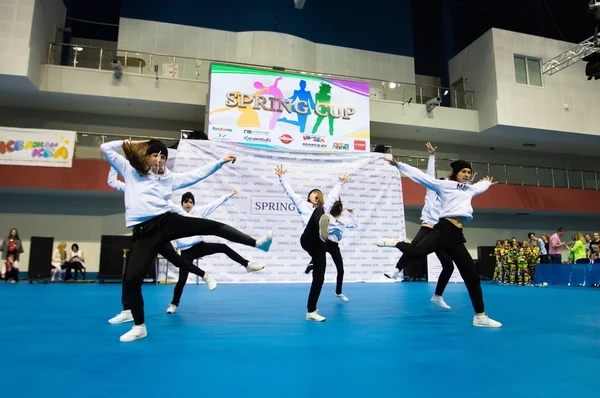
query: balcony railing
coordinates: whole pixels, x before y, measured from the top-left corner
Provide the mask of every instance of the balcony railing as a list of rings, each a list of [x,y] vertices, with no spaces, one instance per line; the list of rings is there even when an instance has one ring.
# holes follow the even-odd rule
[[[219,63],[261,69],[273,69],[273,66],[234,63],[220,60],[214,60],[126,50],[104,48],[73,44],[54,43],[49,45],[47,64],[99,70],[113,71],[112,61],[117,60],[122,64],[124,74],[131,74],[153,76],[161,78],[195,80],[209,82],[210,63]],[[474,110],[474,91],[464,91],[448,88],[400,82],[394,82],[360,77],[294,69],[285,69],[286,72],[301,74],[324,76],[353,81],[368,83],[370,87],[371,98],[399,102],[410,102],[424,104],[436,97],[440,97],[442,101],[441,106]]]
[[[537,167],[522,165],[476,162],[472,162],[473,173],[477,173],[474,180],[478,180],[486,176],[492,176],[501,184],[547,187],[564,188],[590,190],[599,190],[600,171],[575,170],[560,168]],[[92,159],[101,159],[100,144],[106,141],[132,139],[132,140],[159,139],[170,145],[178,141],[180,137],[127,136],[92,133],[77,133],[75,152],[75,158]],[[395,156],[398,160],[426,171],[428,158],[412,156]],[[437,172],[437,177],[446,177],[449,171],[440,168]],[[437,158],[438,162],[448,163],[454,159]]]
[[[501,184],[563,188],[593,190],[598,190],[600,173],[596,171],[576,170],[560,168],[538,167],[523,165],[477,162],[472,162],[473,169],[473,173],[477,173],[474,180],[478,180],[486,176],[491,176]],[[424,171],[427,169],[427,158],[411,156],[397,156],[396,158],[405,163],[410,164]],[[437,177],[447,177],[450,170],[441,169],[437,171]],[[437,161],[447,161],[444,163],[448,163],[455,159],[437,158]]]

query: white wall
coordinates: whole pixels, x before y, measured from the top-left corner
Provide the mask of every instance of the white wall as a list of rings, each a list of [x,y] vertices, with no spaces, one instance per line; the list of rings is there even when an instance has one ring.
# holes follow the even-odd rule
[[[48,56],[48,45],[54,41],[58,26],[63,28],[66,15],[66,8],[61,0],[3,0],[0,4],[0,74],[27,76],[37,87],[40,76],[40,70],[42,63],[46,61]]]
[[[293,36],[276,32],[232,32],[125,18],[120,18],[118,48],[133,52],[138,51],[196,58],[281,67],[325,73],[346,75],[400,82],[415,83],[414,58],[326,45],[315,43]],[[196,79],[196,60],[180,60],[180,77]],[[167,57],[154,57],[159,66],[173,61]],[[204,66],[202,76],[209,70]]]
[[[29,53],[28,70],[27,75],[37,88],[39,86],[41,75],[41,70],[42,64],[47,63],[49,51],[49,43],[53,43],[57,34],[58,28],[64,28],[64,24],[66,16],[66,9],[62,0],[35,0],[35,6],[33,14],[32,23],[31,36],[29,44],[30,49]]]
[[[453,58],[449,63],[449,71],[451,84],[453,84],[461,78],[463,78],[464,84],[464,89],[468,91],[475,91],[475,104],[474,109],[479,112],[479,124],[481,131],[483,131],[498,124],[498,118],[497,101],[498,95],[496,77],[496,68],[492,30],[490,30]]]
[[[542,64],[567,50],[575,44],[497,29],[493,29],[493,47],[497,75],[499,124],[512,125],[552,130],[574,132],[586,134],[600,135],[600,113],[597,106],[600,101],[600,81],[587,81],[585,73],[585,62],[579,62],[551,76],[543,76],[543,87],[539,87],[517,84],[515,79],[514,64],[514,54],[542,58]],[[565,104],[569,105],[569,110],[565,110]]]
[[[4,0],[0,5],[0,74],[27,76],[28,65],[29,61],[29,46],[31,35],[35,0]]]

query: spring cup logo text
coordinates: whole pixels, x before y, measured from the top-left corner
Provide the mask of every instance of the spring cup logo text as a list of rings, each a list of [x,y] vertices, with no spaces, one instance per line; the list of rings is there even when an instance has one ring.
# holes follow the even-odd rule
[[[237,92],[228,92],[225,96],[225,106],[229,108],[235,108],[244,109],[248,106],[255,110],[261,110],[269,112],[284,112],[288,114],[294,114],[307,115],[310,111],[310,105],[304,100],[293,101],[289,99],[282,99],[269,96],[254,95]],[[328,103],[322,103],[317,101],[314,107],[314,111],[317,116],[326,117],[330,116],[335,119],[350,120],[353,115],[356,114],[356,109],[352,107],[341,107]]]

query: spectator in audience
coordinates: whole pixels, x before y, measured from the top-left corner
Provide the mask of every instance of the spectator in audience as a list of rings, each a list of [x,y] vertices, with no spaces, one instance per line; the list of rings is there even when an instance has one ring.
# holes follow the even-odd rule
[[[502,249],[500,253],[501,254],[502,270],[502,283],[506,284],[510,282],[510,266],[509,262],[511,257],[511,245],[509,240],[504,240]]]
[[[520,249],[519,247],[517,260],[518,276],[517,283],[520,285],[525,285],[529,284],[528,256],[530,255],[530,247],[529,242],[526,240],[522,242]]]
[[[593,251],[594,250],[592,254],[591,261],[594,262],[595,260],[600,258],[600,245],[594,245],[593,247]]]
[[[590,248],[591,238],[590,234],[585,234],[586,246],[586,252],[588,255],[589,258],[589,252]]]
[[[586,241],[584,235],[580,232],[575,232],[575,242],[572,248],[569,248],[569,254],[575,264],[578,260],[587,258],[586,247]]]
[[[3,241],[0,247],[0,249],[3,253],[3,259],[7,261],[9,253],[14,255],[14,261],[19,261],[20,257],[20,254],[24,252],[21,241],[19,237],[18,231],[16,228],[12,228],[9,232],[9,234]]]
[[[538,250],[539,262],[543,263],[547,263],[547,254],[546,244],[543,239],[543,235],[542,233],[542,238],[537,238],[535,234],[536,233],[530,232],[528,235],[530,242],[530,246],[532,249],[537,248]]]
[[[81,272],[85,280],[85,259],[83,251],[79,249],[78,243],[73,243],[72,245],[68,263],[65,265],[66,271],[65,280],[71,279],[71,270],[75,271],[74,272],[74,280],[78,280],[78,272]]]
[[[590,258],[592,258],[592,256],[595,252],[595,248],[596,246],[600,246],[600,236],[598,232],[594,232],[593,235],[592,239],[590,242],[589,253],[590,251]]]
[[[550,241],[550,235],[545,233],[543,233],[542,236],[542,242],[543,240],[545,250],[547,254],[546,254],[544,263],[550,263],[549,251]]]
[[[502,251],[502,242],[501,240],[497,240],[494,252],[494,256],[496,261],[496,267],[495,267],[492,281],[493,283],[495,282],[500,283],[502,280],[502,263],[501,259]]]
[[[561,237],[565,234],[565,229],[561,226],[554,235],[551,236],[549,244],[549,255],[551,264],[562,264],[562,247],[566,245],[565,243],[561,241]]]
[[[67,255],[66,250],[67,244],[64,242],[60,242],[56,249],[55,249],[53,253],[51,265],[52,265],[52,270],[51,281],[55,281],[58,274],[58,281],[62,281],[62,270],[67,260]]]
[[[15,283],[19,281],[18,273],[19,275],[18,267],[18,263],[15,259],[15,254],[11,253],[7,255],[7,259],[4,263],[0,269],[0,274],[1,278],[5,280],[6,283]]]

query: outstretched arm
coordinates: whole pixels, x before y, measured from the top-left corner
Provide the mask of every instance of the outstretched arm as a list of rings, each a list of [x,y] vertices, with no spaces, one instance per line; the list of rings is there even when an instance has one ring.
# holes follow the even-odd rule
[[[418,169],[412,166],[399,162],[392,158],[385,158],[389,163],[396,166],[400,172],[412,180],[422,185],[428,189],[432,190],[439,194],[443,183],[447,183],[449,181],[438,180],[430,176]]]
[[[430,177],[436,178],[436,162],[435,153],[437,149],[437,147],[433,147],[429,141],[425,144],[430,157],[429,155],[427,170],[427,175],[432,176]]]
[[[225,158],[191,171],[183,173],[173,173],[173,190],[175,190],[188,187],[210,176],[222,167],[226,163],[231,162],[235,162],[236,156],[230,155]]]
[[[124,192],[125,188],[125,183],[118,180],[118,174],[116,170],[111,166],[109,171],[108,178],[107,182],[110,187],[118,191],[123,192]]]
[[[347,173],[339,177],[339,180],[327,196],[327,200],[325,201],[324,206],[325,213],[329,213],[334,204],[339,198],[342,189],[345,183],[351,180]]]
[[[493,177],[486,177],[477,183],[470,186],[471,188],[474,192],[474,197],[483,193],[492,185],[498,183],[493,181]]]
[[[287,181],[284,176],[287,170],[283,169],[283,165],[279,165],[275,170],[275,173],[279,176],[279,180],[284,190],[287,195],[292,201],[295,206],[298,210],[300,212],[302,204],[303,204],[303,200],[300,195],[298,195]]]
[[[196,208],[193,208],[192,211],[194,217],[203,218],[207,217],[219,207],[226,202],[238,192],[234,190],[232,192],[219,198],[214,201],[203,206],[198,207],[198,209],[196,212]]]

